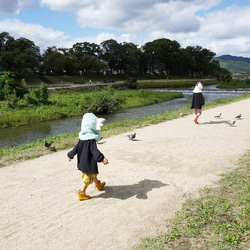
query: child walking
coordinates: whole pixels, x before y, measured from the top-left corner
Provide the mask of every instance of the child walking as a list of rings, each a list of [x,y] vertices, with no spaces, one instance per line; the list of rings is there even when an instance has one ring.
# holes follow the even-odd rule
[[[202,107],[205,103],[204,98],[202,93],[203,87],[202,83],[198,81],[193,91],[192,102],[191,107],[194,111],[195,118],[194,121],[195,124],[199,124],[198,119],[202,113]]]
[[[97,177],[98,173],[98,167],[97,163],[101,162],[105,165],[109,163],[103,154],[98,150],[96,142],[101,139],[100,135],[98,131],[100,130],[105,120],[104,118],[98,118],[92,113],[85,113],[82,119],[81,130],[79,133],[79,140],[76,146],[72,150],[68,152],[67,156],[69,161],[74,158],[75,155],[77,155],[77,167],[82,173],[82,181],[83,183],[81,188],[78,192],[78,200],[86,200],[92,198],[86,194],[86,190],[90,184],[94,183],[98,191],[102,190],[106,183],[100,181]]]

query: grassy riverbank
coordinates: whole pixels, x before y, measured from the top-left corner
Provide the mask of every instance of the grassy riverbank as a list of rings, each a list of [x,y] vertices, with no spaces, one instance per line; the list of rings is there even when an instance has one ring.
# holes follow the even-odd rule
[[[11,109],[7,107],[7,101],[2,101],[0,104],[0,128],[22,126],[22,125],[60,119],[68,117],[77,116],[81,115],[86,112],[86,107],[98,100],[104,90],[90,91],[83,90],[79,92],[71,91],[61,91],[49,94],[49,104],[37,105],[24,105],[21,99],[16,109]],[[131,90],[127,89],[125,90],[114,90],[114,95],[121,103],[119,110],[159,103],[177,98],[183,97],[183,93],[174,93],[159,91],[137,90]],[[107,93],[103,93],[104,96]]]
[[[39,140],[26,144],[14,147],[2,148],[0,150],[0,167],[6,166],[16,161],[25,160],[34,158],[39,157],[46,154],[61,150],[66,149],[71,147],[77,142],[78,132],[68,134],[48,137],[43,140]],[[113,135],[133,130],[134,129],[143,127],[162,122],[168,120],[179,118],[179,113],[191,114],[192,112],[191,108],[186,107],[181,109],[171,111],[167,111],[161,114],[154,115],[115,123],[110,124],[103,127],[101,133],[104,138],[107,138]],[[250,95],[245,94],[241,96],[232,98],[224,99],[220,99],[210,103],[206,104],[206,109],[225,104],[229,103],[250,97]],[[49,150],[43,146],[45,141],[53,142],[52,146]]]

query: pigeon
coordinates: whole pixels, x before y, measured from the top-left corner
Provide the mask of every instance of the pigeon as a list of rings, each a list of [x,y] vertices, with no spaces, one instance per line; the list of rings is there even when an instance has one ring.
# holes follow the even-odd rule
[[[50,147],[49,150],[53,152],[57,152],[56,148],[54,147]]]
[[[132,140],[135,139],[136,135],[136,133],[131,134],[127,135],[127,137],[130,139],[128,140]]]
[[[229,121],[225,123],[230,124],[228,125],[233,126],[234,125],[236,121],[231,122]]]
[[[222,114],[221,112],[219,115],[215,115],[214,117],[216,118],[220,118]]]
[[[44,146],[47,148],[51,148],[49,147],[53,144],[51,143],[50,143],[46,141],[45,140]]]
[[[236,116],[235,119],[240,119],[241,118],[241,114],[240,114]]]
[[[185,114],[181,112],[179,113],[180,117],[184,117],[185,115]]]

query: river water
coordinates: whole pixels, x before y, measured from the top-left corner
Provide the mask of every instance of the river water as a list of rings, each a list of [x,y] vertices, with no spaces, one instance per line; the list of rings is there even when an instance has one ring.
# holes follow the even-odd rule
[[[35,124],[26,125],[21,127],[0,129],[0,148],[15,146],[38,140],[39,139],[43,139],[49,136],[53,136],[63,134],[79,131],[81,124],[81,117],[66,118],[66,119],[51,121]],[[133,108],[125,111],[117,112],[115,114],[111,114],[103,116],[106,120],[105,124],[108,124],[129,119],[162,113],[163,113],[167,110],[172,110],[180,108],[186,106],[191,106],[185,101],[192,97],[192,89],[180,90],[169,90],[163,89],[160,91],[175,91],[182,92],[185,97],[161,103],[137,108]],[[214,86],[209,86],[204,88],[203,94],[207,103],[213,101],[217,99],[225,98],[229,98],[243,93],[243,91],[220,91],[216,90]]]

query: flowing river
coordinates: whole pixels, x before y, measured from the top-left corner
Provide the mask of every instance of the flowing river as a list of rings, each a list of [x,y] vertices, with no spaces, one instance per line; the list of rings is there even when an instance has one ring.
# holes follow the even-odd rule
[[[74,132],[80,130],[81,122],[81,117],[73,117],[65,119],[45,122],[34,124],[27,125],[19,127],[11,128],[0,129],[0,148],[15,146],[38,140],[39,139],[43,139],[49,136],[53,136],[63,134]],[[191,98],[192,94],[192,89],[180,90],[171,90],[161,89],[161,91],[176,91],[184,93],[184,97],[177,99],[157,104],[135,108],[103,116],[106,120],[105,124],[108,124],[129,119],[162,113],[163,113],[167,110],[172,110],[180,108],[186,106],[191,106],[185,101],[190,98]],[[207,103],[213,101],[217,99],[225,98],[229,98],[250,91],[224,91],[218,90],[213,86],[208,86],[204,88],[203,94]]]

